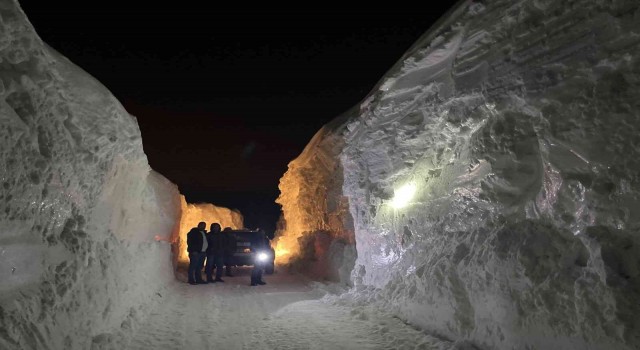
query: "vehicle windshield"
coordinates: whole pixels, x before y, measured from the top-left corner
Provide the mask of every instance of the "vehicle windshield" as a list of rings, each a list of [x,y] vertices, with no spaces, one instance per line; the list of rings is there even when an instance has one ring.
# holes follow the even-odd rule
[[[232,233],[235,235],[238,247],[251,247],[259,244],[261,239],[264,239],[264,235],[260,234],[259,232],[253,231],[233,231]]]

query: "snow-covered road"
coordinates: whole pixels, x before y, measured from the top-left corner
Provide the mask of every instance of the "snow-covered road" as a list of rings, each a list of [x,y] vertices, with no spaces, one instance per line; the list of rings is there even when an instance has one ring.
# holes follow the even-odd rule
[[[299,276],[283,273],[266,276],[267,286],[249,287],[249,269],[237,269],[235,277],[225,279],[224,283],[191,286],[185,283],[177,282],[166,290],[161,302],[137,329],[128,349],[441,349],[453,348],[452,343],[425,335],[391,316],[333,303],[324,298],[324,292]]]

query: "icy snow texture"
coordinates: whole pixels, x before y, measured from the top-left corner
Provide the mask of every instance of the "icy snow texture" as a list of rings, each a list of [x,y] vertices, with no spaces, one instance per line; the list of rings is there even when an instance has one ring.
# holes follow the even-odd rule
[[[177,187],[150,169],[142,149],[140,133],[135,119],[129,115],[105,87],[45,44],[38,37],[15,1],[0,0],[0,9],[0,229],[0,349],[87,349],[109,343],[114,347],[130,334],[138,319],[144,316],[145,308],[160,299],[156,291],[173,279],[169,243],[153,239],[158,234],[169,236],[177,219],[180,204]]]
[[[288,164],[288,170],[280,180],[279,186],[281,193],[276,202],[282,206],[282,215],[276,235],[276,257],[278,265],[287,264],[316,278],[349,283],[355,257],[353,224],[346,199],[342,194],[342,169],[338,156],[344,145],[341,135],[345,132],[344,118],[339,118],[322,128],[305,148],[300,156]]]
[[[209,231],[211,223],[216,222],[220,224],[222,229],[229,227],[236,229],[243,228],[243,218],[240,212],[222,207],[218,207],[212,204],[207,203],[187,204],[184,196],[180,196],[180,215],[179,224],[175,226],[179,229],[173,233],[172,241],[176,246],[178,253],[173,255],[181,262],[188,262],[187,243],[187,234],[191,228],[196,227],[198,223],[204,221],[207,225]]]
[[[353,274],[355,288],[378,287],[371,298],[411,323],[431,333],[454,339],[467,339],[481,348],[627,349],[640,347],[640,88],[640,3],[636,1],[512,1],[463,2],[420,39],[361,105],[359,117],[349,122],[342,158],[345,192],[355,224],[357,259]],[[408,183],[416,184],[417,192],[406,208],[394,209],[389,205],[396,188]]]

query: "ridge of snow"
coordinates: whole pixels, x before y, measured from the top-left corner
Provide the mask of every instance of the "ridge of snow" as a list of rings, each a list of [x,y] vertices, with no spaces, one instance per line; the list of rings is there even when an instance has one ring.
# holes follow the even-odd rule
[[[174,279],[169,243],[154,240],[156,235],[168,236],[173,229],[180,207],[179,194],[175,185],[150,169],[143,151],[138,124],[104,86],[40,40],[15,1],[1,0],[0,5],[0,144],[0,253],[0,349],[89,349],[109,341],[115,346],[129,336],[150,305],[160,301],[157,292]]]
[[[421,329],[453,339],[466,339],[478,347],[497,348],[629,349],[640,346],[640,324],[635,316],[640,312],[640,285],[639,186],[637,176],[640,169],[637,133],[640,122],[640,108],[637,97],[640,92],[638,2],[604,3],[584,0],[569,3],[545,1],[486,1],[481,8],[465,2],[449,19],[423,36],[435,39],[413,47],[360,106],[360,117],[350,120],[341,159],[344,175],[344,194],[348,197],[355,228],[357,259],[352,275],[356,288],[374,286],[381,305]],[[413,201],[406,208],[394,209],[390,204],[393,191],[409,181],[419,186]]]

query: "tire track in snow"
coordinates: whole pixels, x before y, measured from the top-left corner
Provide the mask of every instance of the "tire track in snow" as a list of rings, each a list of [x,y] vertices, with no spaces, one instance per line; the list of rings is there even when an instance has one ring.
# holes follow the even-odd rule
[[[458,349],[463,348],[454,343],[433,337],[425,334],[408,326],[398,319],[391,316],[377,313],[371,310],[340,306],[319,300],[309,300],[291,304],[273,314],[269,320],[265,322],[245,349],[307,349],[311,350],[330,349],[343,350],[352,349],[374,350],[391,349]]]
[[[333,304],[320,299],[324,293],[310,288],[301,278],[286,274],[269,276],[267,286],[248,287],[248,271],[239,270],[238,277],[224,279],[226,283],[192,286],[185,283],[177,283],[169,288],[163,302],[150,312],[148,318],[139,326],[127,349],[135,350],[158,349],[253,349],[412,349],[450,349],[455,347],[452,343],[431,337],[406,325],[399,320],[387,315],[378,314],[371,310]]]
[[[192,286],[185,283],[178,283],[169,287],[162,303],[149,313],[149,317],[139,325],[127,349],[137,350],[152,349],[182,349],[186,348],[201,349],[241,349],[253,332],[269,314],[291,303],[308,299],[317,299],[322,295],[318,292],[311,290],[301,278],[286,274],[268,276],[269,285],[257,288],[248,286],[250,269],[237,269],[237,277],[227,278],[225,283],[221,283]]]

